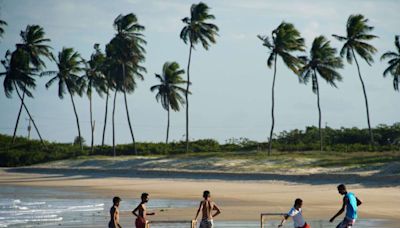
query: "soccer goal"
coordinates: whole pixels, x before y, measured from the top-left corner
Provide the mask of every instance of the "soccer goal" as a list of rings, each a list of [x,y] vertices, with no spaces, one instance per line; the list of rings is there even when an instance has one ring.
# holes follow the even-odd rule
[[[150,224],[181,224],[185,226],[185,227],[190,225],[190,228],[196,228],[197,226],[197,221],[195,220],[188,221],[186,220],[169,220],[163,221],[157,220],[159,221],[146,221],[146,228],[150,228]]]
[[[260,226],[261,228],[265,228],[267,226],[265,226],[267,221],[267,217],[278,216],[283,216],[286,214],[284,213],[261,213],[260,216]]]

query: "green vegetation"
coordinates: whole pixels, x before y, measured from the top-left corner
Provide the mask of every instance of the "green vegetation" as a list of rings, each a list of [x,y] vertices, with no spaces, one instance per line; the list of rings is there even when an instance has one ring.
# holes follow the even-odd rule
[[[340,57],[336,57],[336,49],[330,46],[330,42],[324,36],[320,36],[314,39],[310,52],[310,57],[305,56],[299,57],[305,65],[299,69],[299,74],[301,79],[304,83],[308,83],[311,78],[312,84],[312,90],[317,96],[317,104],[319,115],[319,121],[318,121],[320,140],[320,151],[323,151],[323,140],[321,127],[322,117],[320,103],[320,90],[318,80],[318,75],[327,82],[330,86],[336,87],[336,81],[341,81],[342,79],[341,75],[336,70],[343,67],[343,65]]]
[[[272,119],[269,139],[268,155],[272,154],[271,153],[273,141],[273,133],[275,122],[274,110],[275,104],[275,91],[276,69],[277,57],[280,56],[283,61],[289,69],[291,69],[294,73],[298,74],[298,70],[301,66],[302,61],[291,53],[298,51],[305,52],[305,45],[304,40],[301,36],[299,31],[295,28],[293,24],[282,22],[276,29],[272,31],[271,37],[272,41],[268,36],[263,36],[259,35],[258,38],[263,42],[262,44],[269,49],[270,53],[267,63],[269,68],[274,67],[274,70],[272,86],[272,96],[271,119]]]
[[[400,36],[395,36],[395,40],[396,52],[390,51],[386,52],[381,56],[381,60],[389,59],[388,62],[388,66],[383,73],[384,78],[385,77],[389,74],[393,76],[393,86],[395,91],[399,91],[400,75]]]
[[[180,67],[178,63],[174,62],[166,62],[163,66],[162,75],[156,74],[156,78],[159,79],[161,84],[154,85],[150,89],[151,92],[157,91],[156,100],[161,102],[162,107],[167,111],[167,123],[166,144],[168,144],[169,133],[170,119],[170,108],[174,111],[180,111],[180,106],[186,104],[181,94],[191,93],[190,92],[178,86],[188,83],[182,79],[181,74],[184,74],[185,71],[183,69],[179,69]]]
[[[190,66],[191,62],[192,50],[194,50],[196,44],[201,43],[204,49],[208,50],[210,43],[217,43],[215,38],[218,34],[219,28],[215,25],[209,22],[210,20],[214,20],[215,16],[209,13],[209,6],[201,2],[197,4],[192,4],[190,11],[190,17],[186,17],[182,19],[182,20],[185,25],[181,31],[180,37],[186,45],[189,41],[189,53],[187,69],[187,84],[185,96],[186,112],[186,152],[189,152],[189,102],[188,98],[189,92],[189,87],[191,83],[190,78]]]
[[[211,23],[216,17],[209,13],[210,7],[201,2],[190,7],[190,16],[182,19],[184,26],[181,31],[180,36],[184,43],[189,45],[189,54],[185,82],[180,75],[185,73],[175,62],[165,64],[161,75],[155,76],[160,80],[160,84],[153,86],[150,91],[157,91],[156,99],[159,99],[168,116],[166,143],[136,143],[128,109],[127,94],[133,94],[139,81],[144,79],[146,71],[144,66],[146,41],[143,33],[145,29],[134,13],[116,16],[113,25],[116,33],[102,51],[99,44],[94,45],[94,52],[87,62],[72,48],[63,48],[55,59],[51,51],[50,40],[46,35],[43,28],[38,25],[29,25],[20,33],[21,42],[16,44],[15,51],[6,51],[5,58],[1,62],[5,71],[0,73],[4,77],[3,84],[5,96],[9,98],[16,92],[21,103],[16,119],[15,130],[11,141],[7,136],[0,136],[0,166],[17,166],[86,155],[118,155],[132,155],[210,153],[206,155],[245,152],[257,152],[268,150],[270,156],[272,147],[278,152],[313,151],[320,150],[342,152],[377,151],[393,151],[399,149],[400,139],[400,123],[392,126],[378,125],[375,129],[371,128],[367,95],[356,54],[371,65],[376,48],[367,43],[378,37],[372,34],[373,27],[368,25],[368,19],[361,15],[350,15],[346,25],[346,36],[332,35],[344,44],[339,55],[350,63],[355,60],[365,99],[368,129],[346,128],[337,129],[321,128],[322,119],[319,92],[318,75],[334,87],[341,78],[338,69],[342,67],[341,58],[336,55],[336,49],[330,46],[330,41],[321,36],[315,38],[308,57],[298,55],[306,50],[304,39],[292,23],[283,22],[271,32],[271,36],[258,36],[268,51],[269,55],[267,62],[268,67],[273,68],[271,120],[270,134],[266,143],[253,141],[246,139],[230,139],[223,145],[212,139],[206,139],[189,142],[189,104],[190,68],[192,52],[198,44],[207,50],[211,45],[216,43],[219,29],[216,25]],[[312,81],[313,90],[317,96],[317,105],[319,113],[319,127],[307,127],[305,131],[297,129],[274,134],[275,114],[275,85],[278,56],[286,66],[298,76],[301,82]],[[40,75],[54,75],[46,84],[46,88],[50,87],[54,82],[58,82],[58,95],[61,99],[68,92],[72,103],[77,125],[78,135],[73,145],[44,142],[26,104],[26,98],[33,98],[33,91],[36,86],[36,77]],[[125,145],[116,145],[115,128],[115,121],[116,98],[118,93],[123,93],[126,112],[132,143]],[[82,96],[85,91],[89,99],[91,137],[90,150],[83,143],[77,110],[75,106],[74,95]],[[105,115],[101,146],[94,146],[94,123],[92,115],[92,95],[94,89],[99,95],[106,94]],[[186,141],[168,143],[170,110],[179,111],[179,106],[186,104]],[[40,139],[40,143],[16,137],[20,116],[24,107]],[[383,75],[392,74],[394,90],[398,90],[400,70],[399,54],[395,52],[386,52],[381,59],[389,59],[388,66]],[[108,111],[108,98],[114,92],[112,116],[112,147],[104,145]],[[57,71],[45,71],[44,59],[48,59],[57,63]],[[0,20],[0,39],[4,32],[5,21]],[[398,52],[400,51],[399,37],[397,35],[394,42]],[[179,87],[178,84],[186,84],[186,89]]]
[[[276,156],[266,158],[264,152],[267,148],[267,143],[254,141],[244,138],[226,140],[225,144],[220,144],[216,140],[210,139],[195,140],[190,143],[190,153],[186,153],[186,142],[155,143],[137,142],[136,153],[132,144],[117,145],[118,155],[121,156],[138,154],[143,156],[154,155],[170,155],[176,158],[194,157],[248,158],[273,160],[280,158],[279,164],[289,159],[305,159],[318,157],[318,165],[322,166],[347,165],[353,164],[366,165],[373,163],[395,161],[399,160],[400,142],[400,122],[391,126],[381,125],[373,129],[376,143],[373,148],[370,146],[368,129],[349,128],[333,129],[329,127],[322,129],[324,140],[325,152],[312,152],[320,149],[318,127],[307,127],[305,131],[296,129],[288,132],[283,130],[273,141]],[[91,156],[101,155],[108,156],[113,156],[113,146],[95,146],[93,152],[90,147],[85,147],[81,152],[79,142],[67,144],[45,142],[44,148],[38,140],[29,140],[18,137],[15,144],[10,144],[11,136],[0,135],[0,166],[20,166],[76,157],[84,155]]]
[[[377,49],[373,46],[367,43],[369,41],[378,37],[369,33],[375,28],[368,25],[368,19],[359,13],[358,15],[350,15],[347,22],[346,27],[346,36],[333,35],[337,40],[344,42],[344,44],[340,52],[340,57],[345,57],[350,65],[354,59],[356,64],[360,81],[362,85],[363,93],[365,101],[367,118],[368,127],[371,145],[375,144],[374,143],[374,136],[372,132],[370,121],[369,108],[366,90],[365,86],[360,70],[359,64],[356,57],[356,53],[362,58],[370,65],[374,62],[372,55],[377,52]]]

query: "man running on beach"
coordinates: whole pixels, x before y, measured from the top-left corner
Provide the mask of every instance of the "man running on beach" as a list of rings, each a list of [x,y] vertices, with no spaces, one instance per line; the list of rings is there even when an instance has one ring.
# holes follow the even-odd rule
[[[122,227],[119,223],[119,205],[121,200],[122,199],[117,196],[113,198],[113,205],[110,209],[110,221],[108,225],[109,228],[122,228]]]
[[[290,217],[292,217],[294,223],[294,227],[297,228],[311,228],[311,226],[306,223],[302,215],[302,206],[303,202],[301,198],[300,200],[299,198],[295,200],[294,205],[286,215],[285,215],[280,224],[278,227],[282,227],[285,221]]]
[[[211,202],[211,197],[210,192],[207,190],[203,192],[203,196],[204,200],[201,201],[198,210],[194,219],[196,221],[200,211],[202,211],[202,219],[199,228],[212,228],[213,226],[213,217],[214,217],[220,214],[221,212],[217,205],[212,201]],[[216,210],[216,212],[212,215],[212,210]]]
[[[147,213],[146,205],[145,205],[149,200],[149,194],[147,193],[142,193],[141,198],[141,202],[132,212],[137,218],[136,217],[135,224],[136,228],[146,228],[146,221],[147,223],[146,216],[149,215],[155,215],[155,213],[154,212],[150,213]]]
[[[355,221],[357,218],[357,212],[358,206],[362,204],[362,202],[351,192],[347,192],[346,188],[344,184],[341,184],[337,186],[337,187],[339,194],[344,195],[343,200],[342,208],[328,221],[333,222],[335,218],[342,214],[346,208],[346,213],[345,217],[342,222],[337,225],[336,228],[346,228],[351,227],[354,225]]]

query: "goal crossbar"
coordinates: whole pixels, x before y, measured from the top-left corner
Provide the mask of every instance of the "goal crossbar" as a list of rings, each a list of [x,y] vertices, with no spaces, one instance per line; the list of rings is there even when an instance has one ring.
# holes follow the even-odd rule
[[[261,213],[260,216],[260,227],[263,228],[264,228],[265,221],[265,217],[270,216],[283,216],[287,214],[285,213]]]
[[[150,224],[169,224],[178,223],[188,225],[190,225],[190,228],[196,228],[197,222],[196,220],[190,220],[192,221],[184,220],[158,220],[154,221],[146,221],[146,228],[150,228]]]

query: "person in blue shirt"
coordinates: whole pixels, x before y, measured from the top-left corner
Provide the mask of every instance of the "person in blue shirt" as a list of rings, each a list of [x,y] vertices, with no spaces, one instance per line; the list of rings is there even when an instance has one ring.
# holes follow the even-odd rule
[[[329,221],[333,223],[334,219],[340,215],[346,210],[346,214],[342,222],[337,225],[336,228],[350,228],[354,225],[355,221],[357,218],[357,212],[358,206],[362,204],[362,202],[351,192],[347,192],[346,187],[343,183],[337,186],[337,187],[339,194],[343,195],[343,203],[341,208]]]

